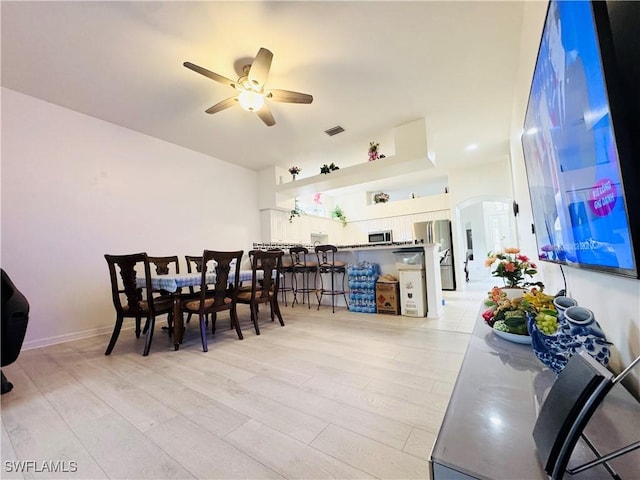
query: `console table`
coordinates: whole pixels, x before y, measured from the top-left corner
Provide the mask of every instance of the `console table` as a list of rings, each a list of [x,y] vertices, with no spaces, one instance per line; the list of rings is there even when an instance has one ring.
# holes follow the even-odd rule
[[[499,337],[482,321],[481,308],[442,424],[430,457],[430,472],[432,480],[455,479],[523,479],[532,480],[549,478],[538,459],[532,432],[541,406],[556,377],[554,373],[545,367],[535,356],[529,345],[515,344]],[[585,432],[601,454],[606,454],[640,439],[640,403],[622,386],[618,383],[606,397],[587,425]],[[640,449],[612,460],[610,464],[622,479],[634,480],[640,478]],[[605,480],[612,477],[601,465],[573,476],[566,474],[565,479],[590,479]],[[569,468],[592,460],[596,457],[580,440],[569,464]]]

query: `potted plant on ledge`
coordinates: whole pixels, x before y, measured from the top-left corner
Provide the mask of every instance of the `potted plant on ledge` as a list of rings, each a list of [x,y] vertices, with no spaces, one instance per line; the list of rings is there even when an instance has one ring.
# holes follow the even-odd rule
[[[296,179],[296,175],[300,173],[301,171],[301,169],[300,168],[296,166],[293,166],[288,169],[288,170],[291,175],[294,181]]]
[[[323,174],[327,174],[331,172],[339,169],[338,165],[337,167],[333,162],[329,165],[325,164],[320,168],[320,173]]]
[[[390,198],[388,194],[383,192],[381,192],[374,194],[373,199],[373,200],[375,204],[388,202]]]

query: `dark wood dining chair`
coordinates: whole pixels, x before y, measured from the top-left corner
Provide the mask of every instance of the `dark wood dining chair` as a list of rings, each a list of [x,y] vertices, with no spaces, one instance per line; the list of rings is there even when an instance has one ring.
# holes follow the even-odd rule
[[[149,261],[152,273],[153,276],[154,272],[156,276],[165,275],[172,273],[178,274],[180,273],[180,269],[178,256],[147,256]],[[172,333],[172,319],[170,314],[168,319],[168,323],[167,327],[162,327],[163,330],[167,330],[170,336]],[[154,291],[162,296],[169,296],[173,293],[160,289]],[[144,329],[142,333],[146,333]]]
[[[188,273],[192,273],[196,272],[201,273],[202,271],[203,259],[202,255],[185,255],[185,259]],[[183,294],[183,299],[196,298],[200,287],[188,286],[189,291],[188,294]],[[190,322],[193,314],[188,312],[186,323]]]
[[[170,273],[180,273],[179,262],[178,256],[147,256],[150,263],[155,270],[155,275],[166,275]]]
[[[181,303],[183,312],[199,315],[200,329],[203,351],[208,352],[207,331],[207,315],[211,314],[212,326],[212,333],[215,333],[216,316],[218,312],[229,310],[232,324],[235,326],[238,338],[242,340],[243,336],[239,324],[236,310],[241,261],[244,251],[218,251],[204,250],[202,257],[200,291],[195,293],[193,297],[184,299]],[[215,284],[211,285],[207,284],[208,263],[211,261],[215,262]],[[231,283],[230,274],[234,275]]]
[[[240,282],[239,287],[239,292],[247,291],[251,291],[251,285]],[[248,257],[250,265],[252,264],[253,260],[253,258],[256,252],[261,251],[257,249],[253,249],[248,251]]]
[[[136,322],[135,329],[136,338],[140,337],[141,318],[145,317],[146,321],[144,328],[146,335],[143,356],[148,356],[153,336],[156,316],[164,314],[171,316],[173,303],[171,297],[159,296],[154,298],[151,282],[151,270],[149,260],[145,252],[127,255],[104,255],[108,264],[111,282],[113,303],[116,311],[116,321],[112,335],[104,355],[111,353],[115,345],[125,318],[134,318]],[[143,275],[145,279],[145,288],[139,288],[135,282],[138,275]]]
[[[251,320],[257,335],[261,335],[258,323],[258,306],[263,303],[268,303],[270,307],[271,322],[277,316],[281,325],[284,326],[283,319],[279,307],[278,298],[283,252],[282,250],[271,250],[269,251],[256,251],[253,256],[251,265],[252,269],[251,291],[239,291],[237,302],[243,304],[247,304],[250,306]],[[257,272],[262,272],[262,279],[257,278],[260,276]]]

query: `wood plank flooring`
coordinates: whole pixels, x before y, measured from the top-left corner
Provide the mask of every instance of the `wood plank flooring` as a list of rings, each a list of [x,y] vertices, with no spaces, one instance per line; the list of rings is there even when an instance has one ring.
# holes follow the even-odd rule
[[[260,315],[261,335],[257,337],[250,326],[248,308],[241,307],[239,312],[245,339],[239,341],[234,330],[227,330],[228,317],[220,314],[216,334],[209,334],[209,353],[202,352],[196,321],[188,325],[181,350],[174,352],[168,335],[159,328],[165,319],[159,321],[149,357],[141,357],[144,339],[136,340],[132,329],[123,330],[111,356],[103,355],[110,336],[105,335],[23,352],[17,361],[3,370],[15,388],[1,397],[2,478],[221,479],[305,479],[428,478],[428,458],[445,411],[486,286],[480,285],[464,292],[446,292],[443,317],[434,319],[354,313],[339,308],[333,315],[330,308],[282,307],[285,327],[269,321],[266,310]]]

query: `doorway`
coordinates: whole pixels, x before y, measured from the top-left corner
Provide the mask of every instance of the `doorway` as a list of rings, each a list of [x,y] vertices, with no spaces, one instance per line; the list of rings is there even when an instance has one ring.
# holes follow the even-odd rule
[[[483,265],[488,252],[501,250],[507,247],[517,247],[517,240],[516,227],[512,211],[512,199],[504,197],[496,197],[486,196],[466,200],[456,206],[456,243],[460,252],[467,252],[472,254],[466,266],[467,272],[465,272],[464,256],[456,265],[457,274],[458,278],[465,278],[467,274],[471,280],[491,280],[491,271]]]

